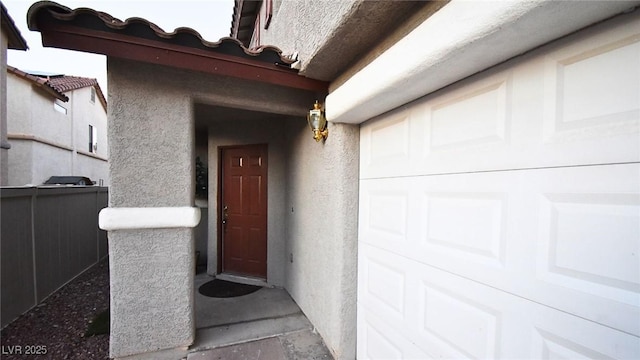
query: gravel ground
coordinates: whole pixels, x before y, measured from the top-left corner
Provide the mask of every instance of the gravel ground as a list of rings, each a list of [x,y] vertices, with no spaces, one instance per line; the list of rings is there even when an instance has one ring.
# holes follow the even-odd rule
[[[102,335],[84,337],[88,324],[95,316],[109,307],[109,277],[108,258],[104,260],[85,272],[34,308],[14,321],[1,331],[2,359],[108,359],[109,335]],[[26,355],[27,350],[44,353],[43,355]],[[18,351],[18,345],[22,354],[7,354]]]

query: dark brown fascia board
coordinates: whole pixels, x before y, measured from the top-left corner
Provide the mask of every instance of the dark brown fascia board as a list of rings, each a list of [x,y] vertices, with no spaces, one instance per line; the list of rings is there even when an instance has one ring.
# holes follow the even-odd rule
[[[289,69],[279,68],[273,64],[246,59],[239,57],[211,52],[199,49],[140,38],[121,34],[117,34],[61,24],[51,24],[39,24],[43,46],[54,47],[106,55],[118,58],[168,66],[207,73],[238,78],[305,90],[326,92],[328,88],[327,82],[304,77]]]
[[[0,11],[1,13],[0,26],[5,33],[8,39],[8,48],[14,50],[27,50],[28,46],[26,40],[24,39],[4,5],[0,1]]]

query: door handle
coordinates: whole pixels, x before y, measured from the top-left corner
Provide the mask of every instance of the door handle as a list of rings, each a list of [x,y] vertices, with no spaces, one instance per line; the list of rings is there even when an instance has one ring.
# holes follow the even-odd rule
[[[222,223],[226,231],[226,226],[228,219],[228,206],[225,205],[223,208]]]

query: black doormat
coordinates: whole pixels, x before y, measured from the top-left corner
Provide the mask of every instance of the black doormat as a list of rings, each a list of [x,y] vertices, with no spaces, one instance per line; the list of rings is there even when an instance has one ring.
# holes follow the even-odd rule
[[[250,294],[262,288],[258,286],[242,284],[216,279],[215,279],[204,284],[199,287],[199,293],[207,297],[224,298],[236,297]]]

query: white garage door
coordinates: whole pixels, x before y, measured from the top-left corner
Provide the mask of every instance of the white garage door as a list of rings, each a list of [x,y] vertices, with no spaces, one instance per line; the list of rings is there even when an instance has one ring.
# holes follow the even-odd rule
[[[358,359],[441,358],[640,358],[640,18],[628,22],[617,19],[567,38],[364,124],[361,129],[361,158],[358,291]]]

